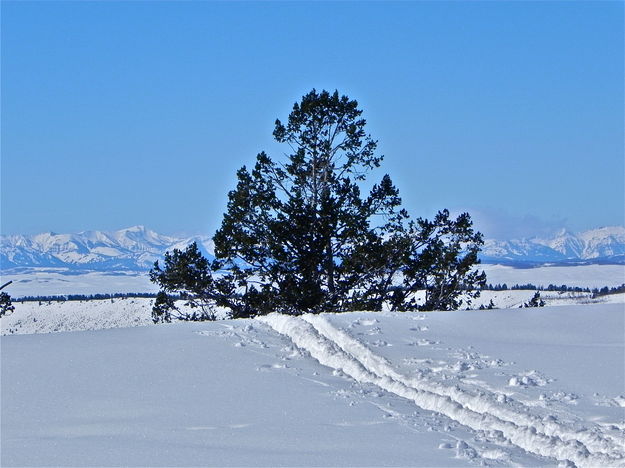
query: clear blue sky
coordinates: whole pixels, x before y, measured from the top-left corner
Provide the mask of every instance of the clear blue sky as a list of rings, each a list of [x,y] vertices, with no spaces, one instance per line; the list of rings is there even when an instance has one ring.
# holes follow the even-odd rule
[[[437,209],[470,210],[488,238],[524,235],[562,225],[574,230],[624,223],[624,141],[623,2],[105,2],[2,2],[2,148],[1,182],[2,233],[71,232],[89,229],[113,230],[140,223],[163,233],[212,234],[219,224],[239,166],[252,164],[259,150],[278,157],[271,135],[275,118],[285,119],[293,103],[311,88],[337,90],[359,101],[385,160],[375,179],[388,172],[400,190],[406,206],[413,216],[431,216]]]

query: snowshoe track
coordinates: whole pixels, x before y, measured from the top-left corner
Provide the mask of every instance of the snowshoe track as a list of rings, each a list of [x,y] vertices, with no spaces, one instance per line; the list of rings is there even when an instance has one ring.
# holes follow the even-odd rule
[[[491,433],[531,453],[580,466],[602,466],[625,467],[625,447],[603,433],[600,427],[596,426],[591,429],[571,427],[551,418],[543,418],[521,403],[509,400],[505,403],[497,402],[497,396],[488,390],[470,391],[421,376],[409,377],[398,373],[388,360],[374,353],[362,343],[344,331],[335,327],[326,318],[316,315],[307,315],[300,317],[272,314],[257,319],[288,338],[298,347],[306,351],[321,364],[340,371],[359,382],[373,384],[389,392],[412,401],[420,408],[439,413],[474,430]]]

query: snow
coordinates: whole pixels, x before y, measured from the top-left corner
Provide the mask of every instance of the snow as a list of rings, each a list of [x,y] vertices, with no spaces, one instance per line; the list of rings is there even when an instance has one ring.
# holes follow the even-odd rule
[[[86,295],[123,293],[158,292],[158,287],[151,283],[147,272],[89,272],[77,274],[73,273],[66,268],[34,268],[22,273],[3,273],[0,277],[0,282],[14,281],[6,290],[14,299],[26,296],[53,296],[73,294],[82,294]]]
[[[436,412],[477,431],[498,432],[497,437],[531,453],[564,461],[571,461],[580,466],[614,465],[619,464],[625,466],[625,453],[614,439],[600,430],[592,431],[561,423],[531,412],[528,407],[518,403],[512,406],[511,399],[500,405],[498,394],[487,389],[462,388],[458,385],[449,385],[446,379],[438,379],[425,373],[414,373],[410,376],[397,372],[388,360],[373,352],[357,339],[330,323],[325,317],[315,316],[296,317],[273,314],[259,319],[290,339],[295,344],[325,366],[341,371],[360,383],[372,384],[390,393],[413,401],[420,408]],[[544,378],[537,384],[526,376],[520,381],[525,384],[546,385]],[[452,367],[455,371],[470,369],[465,361],[464,366]],[[513,376],[514,385],[518,386],[519,378]]]
[[[139,326],[152,325],[151,310],[154,300],[146,298],[116,298],[107,300],[69,301],[63,302],[51,301],[14,303],[15,311],[5,316],[0,319],[1,335],[14,334],[49,333],[69,331],[80,331]]]
[[[550,284],[574,287],[591,288],[612,287],[619,286],[625,283],[625,265],[594,265],[566,266],[546,266],[531,268],[517,268],[501,265],[481,264],[478,268],[486,272],[488,283],[495,285],[504,283],[510,286],[517,284],[530,284],[546,287]]]
[[[502,240],[486,239],[482,254],[482,258],[491,260],[528,262],[556,262],[568,259],[582,260],[597,259],[609,259],[614,263],[623,263],[622,257],[625,252],[625,227],[618,226],[595,229],[576,234],[571,233],[564,229],[558,232],[552,237],[540,239],[541,238]]]
[[[419,313],[363,312],[299,317],[272,315],[252,320],[186,323],[70,333],[2,336],[1,466],[99,466],[511,466],[625,466],[625,352],[623,303],[521,309]],[[127,299],[108,304],[112,315]]]
[[[147,272],[116,271],[106,272],[87,272],[77,273],[65,268],[30,268],[25,271],[4,271],[0,276],[2,283],[12,280],[13,284],[7,290],[12,297],[65,295],[70,294],[93,294],[141,292],[157,292],[159,288],[150,282]],[[546,287],[550,284],[596,288],[600,288],[605,286],[614,287],[625,283],[625,265],[550,266],[523,269],[500,265],[481,264],[478,268],[487,272],[487,281],[493,285],[505,283],[509,286],[531,283],[537,286]],[[508,307],[505,305],[496,304],[501,307]],[[520,302],[528,300],[524,298]]]
[[[152,325],[151,310],[155,299],[147,298],[128,297],[111,299],[76,301],[14,301],[15,311],[0,319],[0,335],[14,334],[50,333],[57,332],[93,330]],[[545,302],[547,307],[553,306],[591,304],[606,304],[610,303],[625,304],[625,293],[603,296],[593,299],[589,293],[555,292],[541,291],[541,297]],[[515,309],[527,302],[533,297],[535,290],[509,290],[507,291],[483,291],[480,297],[473,301],[472,308],[477,310],[481,305],[488,306],[491,299],[497,308]],[[192,312],[183,301],[178,301],[177,306],[181,311]],[[225,317],[225,310],[218,310],[216,315],[220,318]],[[421,340],[416,345],[429,345],[427,340]]]
[[[117,270],[144,271],[150,268],[157,259],[161,259],[165,251],[177,248],[184,248],[195,241],[206,255],[210,256],[214,244],[207,236],[177,237],[161,235],[142,226],[134,226],[113,232],[87,231],[71,234],[42,233],[30,236],[15,235],[11,236],[0,236],[0,261],[3,270],[19,268],[63,267],[77,271],[88,269],[95,271],[112,271]]]

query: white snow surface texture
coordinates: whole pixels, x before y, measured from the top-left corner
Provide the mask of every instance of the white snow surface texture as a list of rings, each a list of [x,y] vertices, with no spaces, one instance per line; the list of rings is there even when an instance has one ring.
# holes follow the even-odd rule
[[[1,336],[1,466],[520,466],[625,466],[625,412],[624,311],[622,303],[523,309],[421,313],[368,312],[295,316],[270,315],[252,320],[185,323],[81,332]]]

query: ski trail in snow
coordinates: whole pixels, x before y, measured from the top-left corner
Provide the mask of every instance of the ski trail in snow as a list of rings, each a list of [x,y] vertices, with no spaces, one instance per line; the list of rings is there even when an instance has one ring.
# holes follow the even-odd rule
[[[508,397],[505,405],[499,402],[499,396],[488,390],[481,388],[476,394],[456,386],[451,387],[424,377],[413,377],[409,378],[398,373],[385,358],[376,355],[362,343],[344,331],[335,327],[324,317],[316,315],[306,315],[301,318],[314,326],[317,332],[335,343],[344,351],[362,363],[368,371],[381,376],[387,376],[415,389],[419,388],[446,396],[458,402],[472,411],[496,415],[500,419],[535,428],[544,434],[575,442],[581,441],[591,453],[602,453],[615,457],[623,456],[622,448],[615,444],[613,438],[585,429],[581,430],[573,429],[562,424],[554,418],[543,418],[532,413],[529,407]]]
[[[406,377],[395,371],[388,360],[374,353],[362,343],[343,331],[338,329],[321,316],[307,316],[299,317],[270,314],[256,319],[273,328],[277,332],[288,337],[295,345],[304,350],[323,365],[339,370],[359,382],[373,384],[389,392],[412,401],[421,408],[442,414],[472,429],[492,433],[529,452],[561,461],[568,461],[580,466],[625,466],[625,447],[616,445],[596,427],[593,431],[572,429],[552,418],[543,419],[531,413],[529,408],[525,407],[523,413],[498,403],[491,392],[470,393],[458,387],[450,387],[431,380]]]

